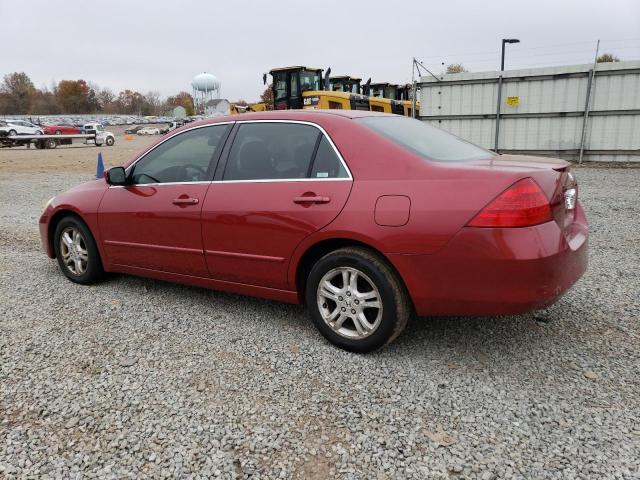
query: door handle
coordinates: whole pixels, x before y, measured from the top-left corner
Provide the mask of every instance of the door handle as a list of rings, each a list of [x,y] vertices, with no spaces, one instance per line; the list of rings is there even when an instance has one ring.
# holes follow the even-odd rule
[[[173,200],[172,203],[176,205],[194,205],[198,204],[199,200],[196,198],[184,198],[180,197]]]
[[[297,204],[304,204],[309,203],[322,204],[330,202],[330,197],[324,196],[299,196],[294,198],[293,202]]]

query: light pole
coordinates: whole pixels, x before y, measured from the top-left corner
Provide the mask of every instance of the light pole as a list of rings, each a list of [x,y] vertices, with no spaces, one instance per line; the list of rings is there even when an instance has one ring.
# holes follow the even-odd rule
[[[504,71],[505,55],[505,45],[508,43],[518,43],[521,41],[518,39],[512,38],[510,39],[502,39],[501,52],[501,73],[498,79],[497,109],[496,114],[495,138],[494,147],[495,152],[499,154],[499,125],[500,121],[501,101],[501,94],[503,77],[502,76],[502,72]]]

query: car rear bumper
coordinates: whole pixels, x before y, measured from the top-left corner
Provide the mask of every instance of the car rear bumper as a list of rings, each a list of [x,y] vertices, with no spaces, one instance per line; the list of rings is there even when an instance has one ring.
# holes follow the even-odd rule
[[[582,210],[578,205],[574,223],[564,233],[555,221],[532,227],[520,228],[479,228],[465,227],[454,237],[444,249],[433,255],[388,255],[398,269],[406,284],[418,315],[494,315],[522,313],[544,307],[553,303],[583,275],[588,265],[588,226]]]

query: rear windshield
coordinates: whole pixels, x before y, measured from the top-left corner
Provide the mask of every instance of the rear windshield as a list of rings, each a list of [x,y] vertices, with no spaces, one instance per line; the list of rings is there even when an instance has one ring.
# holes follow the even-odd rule
[[[405,148],[429,160],[445,162],[464,161],[490,158],[496,155],[492,152],[484,149],[440,129],[429,125],[422,121],[400,116],[382,116],[380,117],[363,117],[356,120]]]

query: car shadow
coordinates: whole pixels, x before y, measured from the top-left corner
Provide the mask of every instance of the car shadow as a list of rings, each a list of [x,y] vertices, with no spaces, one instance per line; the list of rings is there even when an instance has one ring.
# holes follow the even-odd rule
[[[510,357],[515,359],[525,355],[536,355],[548,348],[549,336],[554,334],[554,317],[560,317],[560,313],[554,313],[556,305],[544,311],[512,316],[478,317],[423,317],[413,318],[403,333],[391,344],[372,355],[376,357],[401,357],[410,353],[411,357],[439,358],[453,362],[489,364],[492,357],[499,354],[501,363]],[[179,298],[183,295],[188,295],[190,308],[194,306],[210,307],[212,301],[223,311],[235,312],[250,311],[257,317],[268,319],[261,328],[270,329],[269,321],[278,322],[294,335],[306,337],[317,332],[310,321],[305,306],[285,304],[274,301],[232,293],[119,274],[110,274],[103,283],[123,288],[122,281],[137,291],[153,292],[167,298]],[[318,335],[313,341],[325,341]]]

